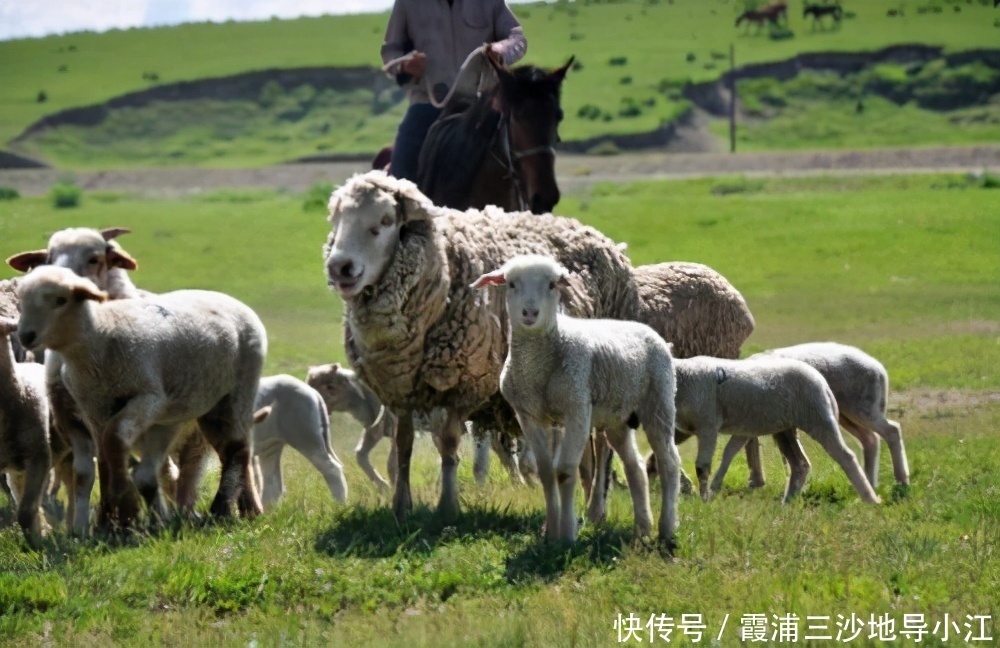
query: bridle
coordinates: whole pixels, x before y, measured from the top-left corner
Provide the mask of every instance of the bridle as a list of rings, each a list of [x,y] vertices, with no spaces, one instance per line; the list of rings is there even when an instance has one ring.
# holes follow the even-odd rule
[[[525,158],[543,154],[547,154],[555,157],[556,153],[553,144],[546,144],[524,149],[517,149],[513,147],[510,111],[505,111],[498,124],[496,137],[500,140],[500,156],[495,150],[491,149],[491,154],[505,170],[505,178],[511,181],[514,187],[517,197],[519,209],[524,212],[528,210],[521,184],[521,180],[516,163]]]

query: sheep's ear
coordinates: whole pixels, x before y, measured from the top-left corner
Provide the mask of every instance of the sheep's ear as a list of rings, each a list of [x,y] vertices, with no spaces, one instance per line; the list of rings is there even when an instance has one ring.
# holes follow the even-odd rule
[[[397,222],[400,226],[411,222],[432,220],[433,215],[428,208],[431,201],[410,182],[407,186],[402,187],[395,193]]]
[[[331,366],[332,371],[336,373],[340,371],[342,366],[338,363],[333,363]]]
[[[132,271],[137,269],[138,265],[134,258],[132,257],[119,246],[109,244],[106,249],[106,254],[108,267],[114,267],[121,268]]]
[[[486,274],[479,277],[470,287],[477,290],[492,286],[504,285],[506,283],[505,270],[502,268]]]
[[[0,317],[0,335],[9,335],[17,329],[19,321],[8,317]]]
[[[87,300],[91,300],[99,302],[105,302],[108,298],[107,294],[88,282],[83,282],[74,286],[72,290],[72,294],[75,301],[80,302]]]
[[[26,273],[38,266],[46,264],[48,260],[48,250],[37,250],[35,251],[23,252],[9,257],[6,261],[11,268]]]
[[[272,406],[266,406],[254,412],[253,419],[254,424],[260,423],[266,419],[270,414],[272,410]]]
[[[121,235],[131,233],[131,230],[127,228],[107,228],[100,230],[100,232],[105,241],[109,241]]]

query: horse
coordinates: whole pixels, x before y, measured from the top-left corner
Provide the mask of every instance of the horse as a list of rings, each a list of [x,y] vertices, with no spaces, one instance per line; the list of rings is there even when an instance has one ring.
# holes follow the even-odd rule
[[[746,19],[748,26],[751,22],[756,24],[758,32],[767,22],[777,27],[779,24],[779,19],[783,16],[787,22],[787,6],[785,3],[770,5],[760,9],[754,9],[745,11],[736,19],[735,26],[738,27]]]
[[[564,116],[560,105],[561,85],[575,57],[570,58],[563,66],[550,71],[529,64],[506,70],[489,57],[485,57],[498,77],[495,85],[474,97],[456,94],[447,104],[429,131],[420,153],[416,183],[419,189],[436,204],[457,209],[482,208],[492,203],[508,211],[531,211],[538,214],[550,212],[560,200],[560,194],[555,175],[555,145],[558,141],[558,126]],[[373,162],[373,168],[384,168],[392,147],[385,147]]]
[[[813,21],[812,26],[814,30],[817,24],[823,25],[822,18],[826,16],[831,16],[836,24],[841,23],[842,13],[842,9],[839,4],[827,5],[809,4],[805,4],[803,11],[803,18],[812,15]]]

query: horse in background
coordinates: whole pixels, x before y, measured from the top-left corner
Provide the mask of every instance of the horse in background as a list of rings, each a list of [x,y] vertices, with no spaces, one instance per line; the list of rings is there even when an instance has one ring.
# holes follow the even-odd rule
[[[769,23],[775,26],[779,26],[780,21],[783,17],[787,24],[787,2],[782,1],[774,4],[770,4],[762,8],[745,10],[736,20],[735,25],[737,27],[746,20],[748,28],[751,23],[756,24],[758,33],[765,24]]]
[[[815,29],[817,25],[824,27],[823,18],[827,16],[832,17],[834,24],[839,26],[841,22],[843,13],[842,8],[839,4],[804,4],[803,17],[813,16],[812,28]]]

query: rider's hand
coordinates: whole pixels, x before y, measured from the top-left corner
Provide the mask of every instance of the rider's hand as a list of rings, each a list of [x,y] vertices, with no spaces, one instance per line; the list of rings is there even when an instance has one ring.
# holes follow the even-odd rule
[[[401,71],[414,77],[414,79],[420,79],[424,74],[426,67],[426,55],[422,52],[415,52],[413,56],[404,61],[401,65]]]
[[[506,67],[500,45],[497,43],[486,43],[483,48],[484,54],[493,62],[495,66],[502,68]]]

